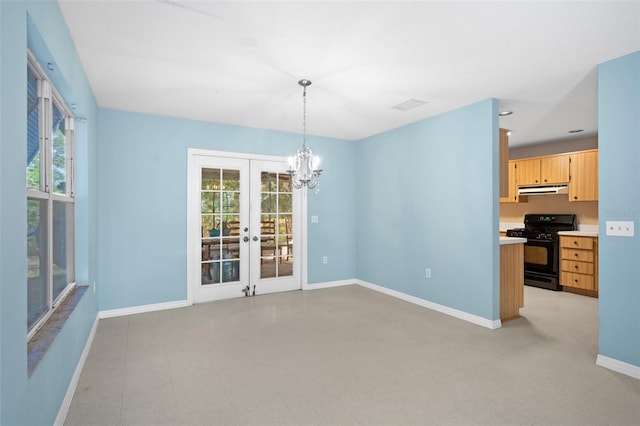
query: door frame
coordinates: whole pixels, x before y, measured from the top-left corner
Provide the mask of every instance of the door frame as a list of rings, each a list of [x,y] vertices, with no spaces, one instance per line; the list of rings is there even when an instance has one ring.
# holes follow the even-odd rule
[[[191,177],[190,172],[196,157],[210,157],[283,162],[287,162],[287,157],[246,153],[242,153],[192,148],[187,148],[187,155],[187,223],[186,230],[187,234],[186,269],[186,286],[187,296],[186,301],[188,305],[194,305],[194,290],[191,283],[195,283],[200,276],[200,265],[194,266],[189,263],[191,259],[200,259],[201,255],[199,250],[200,234],[200,218],[196,216],[192,210],[195,195],[199,197],[200,189]],[[305,186],[301,190],[300,235],[300,290],[308,289],[307,228],[307,190]]]

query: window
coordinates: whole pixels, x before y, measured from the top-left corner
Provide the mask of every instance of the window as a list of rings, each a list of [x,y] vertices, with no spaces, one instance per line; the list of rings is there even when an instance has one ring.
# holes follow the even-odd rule
[[[27,81],[27,161],[26,167],[27,213],[27,297],[28,338],[31,338],[75,285],[74,244],[75,219],[74,215],[73,164],[74,119],[68,108],[30,52],[28,52]]]

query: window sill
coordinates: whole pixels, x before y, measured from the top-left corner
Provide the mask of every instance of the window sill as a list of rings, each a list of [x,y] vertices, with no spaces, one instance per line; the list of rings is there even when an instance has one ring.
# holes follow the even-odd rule
[[[49,348],[80,301],[88,288],[87,286],[76,286],[70,293],[47,321],[28,343],[27,347],[28,353],[28,376],[31,376]]]

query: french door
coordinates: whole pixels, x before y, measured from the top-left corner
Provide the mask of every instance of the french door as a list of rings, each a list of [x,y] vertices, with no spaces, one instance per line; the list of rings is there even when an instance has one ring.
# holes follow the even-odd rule
[[[301,198],[298,190],[294,192],[287,169],[286,161],[278,159],[259,159],[218,156],[202,151],[190,153],[189,166],[188,221],[189,225],[188,283],[194,303],[237,297],[242,297],[301,288],[300,246]]]

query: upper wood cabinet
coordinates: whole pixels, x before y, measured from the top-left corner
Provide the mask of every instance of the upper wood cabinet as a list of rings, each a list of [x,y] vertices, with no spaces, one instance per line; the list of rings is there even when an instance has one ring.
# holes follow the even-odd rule
[[[527,159],[517,160],[517,182],[518,186],[531,186],[557,184],[565,184],[569,182],[569,155],[561,154],[563,155],[557,155]]]
[[[500,128],[499,131],[499,197],[503,198],[509,196],[509,188],[508,165],[508,148],[509,130]]]
[[[598,150],[588,150],[569,154],[570,160],[570,172],[569,195],[569,201],[598,201]]]
[[[500,203],[516,203],[521,201],[518,192],[518,186],[516,178],[516,161],[514,160],[508,162],[508,174],[507,172],[508,180],[508,193],[506,197],[500,197]],[[524,198],[526,199],[526,195]]]
[[[598,149],[588,150],[541,157],[528,158],[509,161],[507,168],[508,193],[505,197],[501,192],[500,203],[510,203],[527,201],[527,196],[518,196],[518,187],[568,184],[568,200],[573,202],[580,201],[598,201]],[[503,175],[501,170],[501,180]]]
[[[540,158],[535,158],[533,159],[528,159],[518,160],[515,162],[516,176],[517,186],[529,186],[540,185]]]
[[[554,155],[552,156],[542,157],[540,169],[541,177],[541,185],[552,184],[559,184],[568,183],[570,179],[570,175],[569,171],[570,165],[570,155]]]

